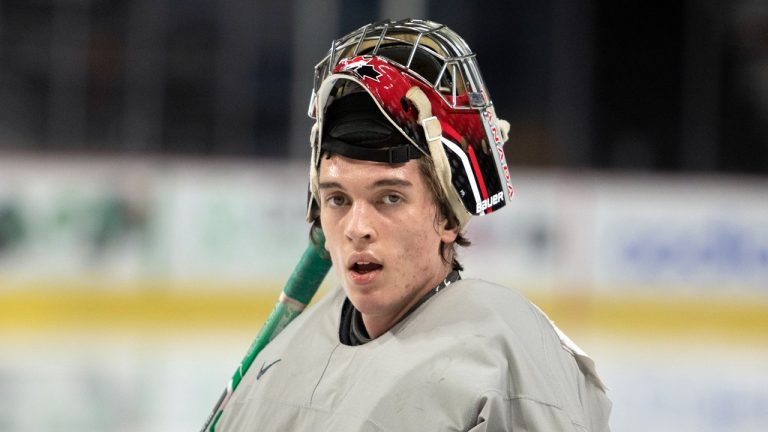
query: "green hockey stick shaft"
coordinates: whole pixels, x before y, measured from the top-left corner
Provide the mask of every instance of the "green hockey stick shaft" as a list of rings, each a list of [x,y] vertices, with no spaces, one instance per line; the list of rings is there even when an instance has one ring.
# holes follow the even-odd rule
[[[318,230],[315,235],[315,241],[308,246],[285,285],[278,301],[253,342],[207,420],[200,432],[215,432],[216,425],[229,399],[261,350],[289,324],[295,317],[299,315],[313,297],[331,267],[331,263],[324,251],[324,237],[322,232]]]

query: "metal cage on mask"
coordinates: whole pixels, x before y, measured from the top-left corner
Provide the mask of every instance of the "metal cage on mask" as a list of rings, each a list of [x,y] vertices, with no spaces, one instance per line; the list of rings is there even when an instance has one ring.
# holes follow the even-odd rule
[[[502,208],[513,194],[509,171],[503,149],[509,127],[508,123],[497,118],[486,87],[481,77],[474,55],[461,37],[445,26],[433,21],[410,20],[386,21],[367,25],[333,42],[327,55],[315,68],[314,86],[308,114],[316,121],[311,133],[312,157],[310,172],[310,198],[308,218],[314,219],[317,196],[317,173],[321,153],[325,150],[322,142],[325,111],[336,100],[353,92],[365,91],[370,95],[382,113],[419,152],[431,160],[441,186],[462,228],[466,226],[472,215],[484,215]]]

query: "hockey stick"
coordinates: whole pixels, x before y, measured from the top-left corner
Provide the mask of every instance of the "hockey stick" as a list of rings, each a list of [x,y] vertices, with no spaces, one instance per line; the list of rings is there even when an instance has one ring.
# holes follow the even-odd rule
[[[284,287],[278,301],[253,342],[238,368],[232,377],[229,384],[219,399],[200,432],[213,432],[226,404],[248,370],[258,353],[296,317],[300,314],[305,307],[311,300],[331,266],[331,261],[325,257],[324,248],[325,239],[321,230],[313,231],[314,239],[306,249]]]

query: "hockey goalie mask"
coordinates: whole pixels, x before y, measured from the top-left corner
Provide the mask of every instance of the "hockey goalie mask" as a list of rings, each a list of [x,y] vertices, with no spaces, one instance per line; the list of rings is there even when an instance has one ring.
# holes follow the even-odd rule
[[[315,83],[308,114],[316,120],[310,139],[312,146],[309,217],[314,217],[317,198],[317,172],[321,155],[327,152],[355,159],[392,163],[402,163],[425,156],[431,160],[439,181],[462,228],[466,226],[471,216],[488,214],[504,206],[513,193],[503,149],[509,127],[508,123],[498,120],[472,52],[460,37],[445,26],[430,21],[404,20],[369,24],[333,42],[329,54],[315,67]],[[336,119],[344,117],[346,125],[358,122],[362,134],[350,133],[345,124],[339,125]],[[363,106],[372,102],[384,116],[366,115]]]

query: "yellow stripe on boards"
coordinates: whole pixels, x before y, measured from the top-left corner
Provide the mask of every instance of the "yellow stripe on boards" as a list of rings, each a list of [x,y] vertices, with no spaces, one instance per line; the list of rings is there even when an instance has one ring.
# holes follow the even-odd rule
[[[690,337],[707,341],[753,343],[768,346],[768,298],[718,298],[680,297],[606,296],[590,297],[533,298],[560,327],[615,335],[631,339],[668,340]]]
[[[197,329],[261,325],[278,299],[281,287],[276,284],[238,284],[192,283],[183,285],[155,283],[135,284],[117,289],[111,285],[109,290],[85,288],[77,284],[51,284],[46,283],[34,289],[0,290],[0,330],[60,330],[69,328],[114,329],[140,329],[168,328],[175,329]]]
[[[109,291],[102,288],[108,285],[52,282],[9,287],[0,284],[0,331],[40,331],[77,329],[130,330],[165,329],[191,331],[206,329],[228,329],[259,328],[277,301],[282,286],[276,283],[227,283],[203,282],[172,284],[158,282],[132,283],[121,286],[109,283]],[[597,296],[539,296],[532,293],[531,297],[564,331],[610,333],[622,336],[656,338],[687,336],[739,341],[756,341],[768,345],[768,298],[731,298],[723,299],[687,297]],[[315,301],[324,295],[324,290],[316,295]]]

